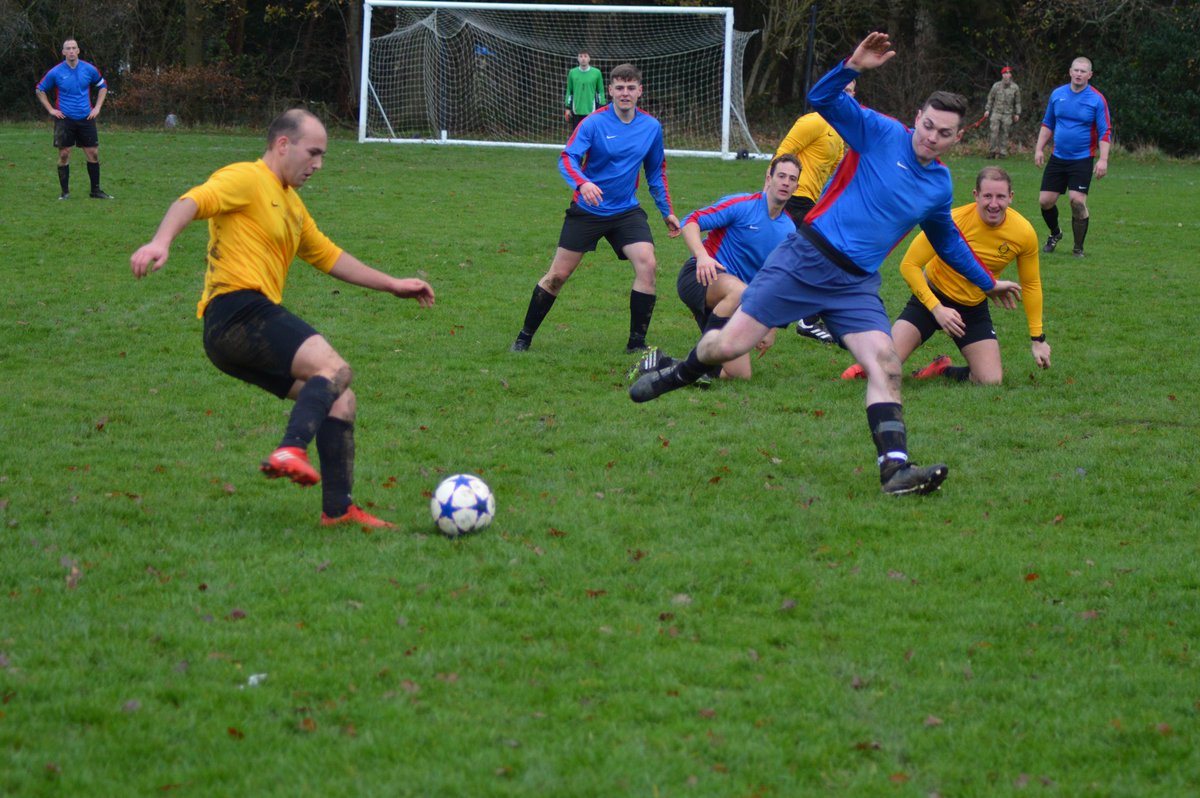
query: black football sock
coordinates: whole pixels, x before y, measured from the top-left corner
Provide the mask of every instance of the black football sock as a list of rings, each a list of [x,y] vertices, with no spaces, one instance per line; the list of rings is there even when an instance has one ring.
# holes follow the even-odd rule
[[[1049,229],[1050,234],[1056,236],[1061,235],[1061,230],[1059,224],[1059,214],[1057,204],[1048,208],[1043,208],[1041,211],[1043,218]]]
[[[906,463],[908,459],[906,433],[902,407],[899,403],[883,402],[870,405],[866,408],[869,427],[877,449],[881,483],[884,482]]]
[[[970,379],[970,370],[969,366],[952,366],[947,368],[943,371],[941,376],[949,380],[962,382]]]
[[[330,409],[340,394],[329,379],[319,376],[308,379],[299,393],[289,418],[288,424],[279,446],[306,449],[327,417]]]
[[[64,194],[69,193],[69,165],[61,165],[57,167],[61,191]]]
[[[696,348],[689,352],[687,357],[670,367],[672,374],[671,378],[675,384],[680,386],[692,384],[708,373],[712,366],[704,363],[699,359]]]
[[[728,322],[730,317],[719,316],[714,312],[710,312],[705,327],[704,332],[723,328]],[[714,379],[719,378],[724,364],[716,364],[718,365],[708,367],[707,374]]]
[[[346,513],[352,502],[351,496],[355,453],[354,424],[328,415],[316,433],[316,444],[322,476],[322,512],[330,518],[338,518]]]
[[[1073,217],[1072,224],[1075,250],[1082,251],[1089,224],[1089,218],[1079,219]]]
[[[537,284],[534,289],[531,297],[522,329],[518,337],[526,342],[530,342],[542,323],[556,300],[556,295],[550,293]]]
[[[639,348],[646,346],[646,338],[656,301],[656,295],[642,292],[631,289],[629,302],[630,312],[630,328],[627,348]]]
[[[100,192],[100,166],[99,162],[86,162],[87,169],[91,186],[92,193]]]

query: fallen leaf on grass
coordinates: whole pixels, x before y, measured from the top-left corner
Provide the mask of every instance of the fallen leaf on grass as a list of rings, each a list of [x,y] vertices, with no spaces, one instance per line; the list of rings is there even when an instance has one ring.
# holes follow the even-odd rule
[[[928,715],[923,724],[927,727],[935,727],[943,725],[944,721],[940,718],[934,715]]]
[[[235,727],[230,726],[232,727],[228,727],[227,732],[229,736],[235,739],[240,740],[244,738],[244,733]]]

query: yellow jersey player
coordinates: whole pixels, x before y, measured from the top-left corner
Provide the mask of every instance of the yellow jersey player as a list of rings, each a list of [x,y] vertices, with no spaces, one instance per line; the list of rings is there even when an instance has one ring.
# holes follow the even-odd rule
[[[950,335],[967,361],[967,366],[953,366],[950,356],[940,355],[926,367],[912,373],[917,378],[939,377],[982,384],[1000,384],[1003,375],[999,345],[984,294],[940,259],[923,233],[912,242],[899,269],[914,294],[891,328],[897,355],[903,360],[941,328]],[[1040,277],[1039,243],[1032,225],[1010,206],[1012,199],[1011,177],[1001,168],[985,167],[977,176],[974,202],[953,209],[951,217],[978,258],[995,277],[1016,260],[1035,364],[1049,369],[1051,349],[1043,329],[1043,294]],[[842,373],[845,380],[862,377],[862,368],[856,364]]]

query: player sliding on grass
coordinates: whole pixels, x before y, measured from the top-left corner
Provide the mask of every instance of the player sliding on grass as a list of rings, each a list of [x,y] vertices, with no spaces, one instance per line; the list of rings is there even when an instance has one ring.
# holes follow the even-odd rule
[[[916,114],[914,129],[860,105],[842,89],[866,70],[879,67],[895,55],[886,33],[869,33],[850,57],[811,88],[808,99],[844,139],[849,150],[834,182],[795,234],[772,253],[742,296],[742,304],[723,329],[707,332],[685,360],[643,376],[629,390],[634,402],[644,402],[696,381],[712,366],[746,353],[772,328],[818,312],[866,371],[866,416],[877,449],[882,491],[890,494],[927,493],[938,488],[949,471],[944,464],[922,467],[909,462],[906,429],[902,414],[900,362],[889,333],[890,324],[879,293],[879,269],[888,252],[918,223],[946,261],[1004,307],[1014,307],[1021,291],[1016,283],[996,281],[981,265],[957,231],[950,216],[952,192],[950,171],[937,159],[961,139],[965,100],[956,94],[935,91]]]
[[[769,168],[765,188],[758,193],[729,195],[708,206],[697,210],[685,217],[682,230],[685,242],[692,255],[682,266],[677,277],[677,294],[692,313],[702,333],[723,327],[738,306],[744,289],[776,246],[796,229],[791,217],[783,211],[797,184],[801,170],[797,156],[786,154],[773,159]],[[749,355],[745,354],[714,369],[714,377],[749,379],[752,372]],[[638,372],[643,373],[665,367],[673,360],[653,349],[638,365]],[[775,332],[772,328],[756,346],[761,353],[774,344]]]
[[[950,356],[939,355],[932,363],[912,374],[919,379],[939,376],[958,381],[970,380],[982,384],[999,384],[1003,378],[1000,350],[985,295],[937,256],[923,232],[913,241],[900,264],[900,272],[914,293],[892,327],[892,336],[898,357],[903,361],[940,328],[950,335],[967,361],[967,366],[953,366]],[[1011,176],[999,167],[985,167],[977,176],[974,202],[956,208],[951,215],[970,247],[995,277],[1016,260],[1031,340],[1031,353],[1038,368],[1050,368],[1050,350],[1042,326],[1043,293],[1040,278],[1040,244],[1033,226],[1010,206],[1012,199]],[[842,379],[862,378],[866,374],[857,363],[842,373]]]
[[[395,278],[370,267],[336,246],[318,229],[297,192],[321,165],[328,145],[325,126],[309,112],[295,108],[277,117],[268,128],[266,152],[259,161],[236,163],[218,170],[203,184],[191,189],[170,206],[152,240],[133,253],[130,268],[137,279],[164,266],[173,240],[195,219],[210,219],[205,284],[196,315],[204,319],[204,347],[209,358],[221,371],[295,403],[280,445],[260,466],[269,478],[285,477],[304,487],[322,480],[307,458],[307,446],[315,439],[323,475],[322,525],[349,523],[372,527],[394,527],[352,504],[356,399],[350,387],[352,369],[316,330],[280,305],[289,265],[297,256],[341,281],[415,300],[424,308],[434,304],[434,290],[424,280]]]

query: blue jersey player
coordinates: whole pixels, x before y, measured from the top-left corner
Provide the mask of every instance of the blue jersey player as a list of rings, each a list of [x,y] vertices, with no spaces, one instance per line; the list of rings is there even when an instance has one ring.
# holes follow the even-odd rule
[[[1068,193],[1072,213],[1073,253],[1075,257],[1084,257],[1083,245],[1088,230],[1090,214],[1086,203],[1092,177],[1100,180],[1107,174],[1112,128],[1107,101],[1090,83],[1093,65],[1088,58],[1080,57],[1074,60],[1069,71],[1071,82],[1057,88],[1051,93],[1042,122],[1034,152],[1035,165],[1039,168],[1043,167],[1045,147],[1052,135],[1054,143],[1051,156],[1043,174],[1039,197],[1043,217],[1049,229],[1049,236],[1042,251],[1052,253],[1063,236],[1056,202],[1064,191]],[[1099,155],[1093,166],[1093,156]]]
[[[640,70],[628,63],[612,70],[608,89],[612,103],[587,116],[574,131],[561,155],[559,170],[574,193],[563,222],[557,249],[549,269],[534,288],[522,329],[511,347],[512,351],[528,351],[533,337],[550,310],[561,289],[579,265],[586,252],[594,251],[601,238],[606,238],[619,259],[628,260],[634,268],[634,280],[630,296],[630,329],[626,352],[646,350],[646,337],[656,299],[656,264],[653,239],[645,211],[640,207],[636,194],[640,171],[645,173],[647,185],[671,237],[679,236],[679,223],[673,211],[667,183],[662,124],[636,106],[643,90]]]
[[[702,332],[723,327],[740,303],[742,293],[773,250],[797,228],[784,209],[798,183],[801,167],[796,155],[786,154],[773,159],[764,189],[758,193],[729,195],[710,205],[688,214],[683,220],[682,235],[692,255],[681,267],[677,280],[677,290],[680,298],[692,313]],[[743,355],[719,368],[722,377],[748,379],[751,375],[750,357]],[[642,372],[667,365],[667,358],[651,353],[641,364]],[[775,342],[773,328],[756,347],[763,352]]]
[[[59,200],[69,199],[69,162],[72,148],[77,146],[84,149],[91,188],[90,197],[97,199],[113,199],[100,188],[100,165],[98,159],[98,136],[95,120],[100,113],[107,95],[107,84],[100,72],[91,64],[79,58],[80,49],[76,39],[68,39],[63,42],[62,54],[65,60],[49,70],[34,88],[41,105],[55,119],[54,146],[59,149],[58,172],[61,192]],[[97,90],[95,104],[91,103],[91,91],[93,87]],[[55,99],[52,104],[47,94],[55,91]]]
[[[818,312],[867,373],[867,420],[876,446],[882,491],[892,495],[936,491],[949,471],[944,464],[922,467],[910,463],[900,395],[901,365],[890,336],[890,323],[879,293],[881,263],[914,225],[919,223],[938,253],[952,267],[1007,308],[1015,307],[1020,288],[1015,282],[994,280],[968,247],[951,219],[952,188],[949,171],[938,159],[962,138],[965,99],[945,92],[934,92],[917,114],[913,128],[861,106],[842,89],[866,70],[881,66],[896,54],[886,33],[868,34],[851,56],[812,87],[808,100],[846,142],[848,151],[828,190],[794,233],[775,250],[742,295],[742,304],[724,328],[706,333],[685,360],[643,376],[629,389],[632,400],[641,403],[698,380],[710,367],[750,351],[769,329]]]

